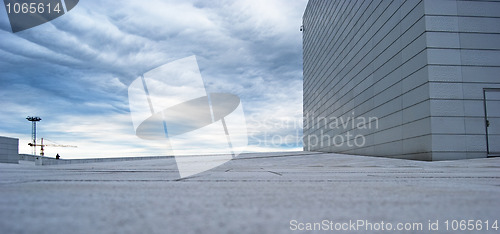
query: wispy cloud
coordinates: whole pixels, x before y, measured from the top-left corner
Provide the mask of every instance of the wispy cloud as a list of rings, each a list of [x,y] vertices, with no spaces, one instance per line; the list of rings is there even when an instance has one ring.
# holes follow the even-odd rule
[[[155,0],[144,2],[132,0],[120,1],[81,1],[69,14],[37,27],[14,34],[10,31],[5,10],[0,8],[0,100],[3,108],[0,112],[0,134],[21,138],[21,152],[27,153],[32,150],[27,146],[30,136],[30,123],[24,119],[28,115],[39,115],[43,119],[39,126],[39,135],[63,144],[79,145],[77,149],[71,148],[46,149],[48,153],[64,152],[75,157],[131,156],[168,154],[161,142],[139,142],[134,132],[128,106],[127,88],[138,75],[163,64],[195,54],[208,92],[226,92],[238,95],[241,99],[248,123],[248,130],[251,135],[249,151],[298,149],[301,145],[269,144],[270,136],[302,136],[300,127],[302,112],[302,86],[301,35],[299,29],[306,0],[291,1],[285,0],[265,1],[261,0],[217,1],[167,1]]]

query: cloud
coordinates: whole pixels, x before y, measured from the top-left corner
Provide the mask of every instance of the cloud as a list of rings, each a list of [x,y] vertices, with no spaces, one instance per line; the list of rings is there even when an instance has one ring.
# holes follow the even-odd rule
[[[166,154],[153,143],[138,143],[133,129],[128,106],[127,88],[139,75],[165,63],[195,54],[208,92],[228,92],[240,96],[253,140],[250,141],[252,151],[276,149],[300,149],[300,144],[293,147],[285,144],[259,147],[258,142],[265,143],[268,136],[286,136],[293,133],[297,139],[301,137],[301,127],[291,123],[301,123],[302,95],[301,35],[299,31],[303,11],[307,1],[264,0],[214,1],[165,1],[155,0],[144,2],[132,0],[118,1],[95,1],[87,0],[79,3],[71,12],[55,20],[37,27],[14,34],[10,32],[5,11],[0,9],[0,96],[3,108],[0,112],[0,134],[20,137],[25,143],[29,142],[30,124],[24,118],[28,115],[39,115],[43,119],[39,126],[41,135],[61,143],[79,145],[77,149],[61,149],[80,157]],[[100,152],[107,155],[96,155]]]

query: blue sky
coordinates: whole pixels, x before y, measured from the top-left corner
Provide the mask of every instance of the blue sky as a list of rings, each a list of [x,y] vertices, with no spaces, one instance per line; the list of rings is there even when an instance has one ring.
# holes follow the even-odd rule
[[[0,135],[20,138],[20,153],[30,153],[31,124],[26,120],[26,116],[39,116],[43,119],[38,126],[38,136],[60,144],[75,145],[79,148],[46,148],[46,155],[52,156],[58,153],[67,158],[111,157],[161,155],[167,154],[163,143],[142,141],[135,134],[128,103],[127,88],[139,75],[163,64],[195,54],[208,92],[224,92],[238,95],[241,99],[247,122],[249,138],[248,152],[267,151],[301,150],[300,138],[302,134],[302,38],[299,29],[307,0],[296,0],[174,1],[152,0],[147,2],[134,0],[116,1],[82,0],[73,10],[51,22],[14,34],[11,30],[4,7],[0,9],[0,101]]]

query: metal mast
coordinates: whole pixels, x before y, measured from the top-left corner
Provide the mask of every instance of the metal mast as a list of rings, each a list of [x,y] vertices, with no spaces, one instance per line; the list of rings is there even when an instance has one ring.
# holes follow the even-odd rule
[[[41,121],[41,118],[39,117],[33,116],[35,117],[29,116],[25,119],[32,122],[32,144],[35,145],[36,145],[36,123],[39,121]],[[33,146],[33,155],[36,155],[36,146]]]

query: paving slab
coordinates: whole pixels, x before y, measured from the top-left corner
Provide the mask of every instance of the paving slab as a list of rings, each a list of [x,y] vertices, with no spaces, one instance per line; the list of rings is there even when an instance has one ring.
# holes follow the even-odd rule
[[[33,162],[22,161],[18,164],[0,164],[0,232],[5,233],[282,233],[309,232],[301,229],[313,228],[312,232],[363,233],[500,233],[500,230],[492,230],[494,222],[500,219],[500,158],[492,158],[433,162],[309,152],[285,152],[245,154],[221,166],[192,177],[180,179],[174,158],[150,160],[35,166]],[[483,230],[451,230],[453,221],[474,220],[483,224]],[[409,230],[379,230],[382,222],[385,229],[390,223],[395,229],[398,224],[415,226]],[[345,230],[335,230],[335,224],[339,228],[353,222],[363,224],[353,229],[351,225]],[[429,223],[439,223],[437,231],[429,230]],[[490,230],[485,230],[485,221],[489,222]],[[420,223],[423,230],[416,230]],[[446,220],[450,226],[446,231]]]

